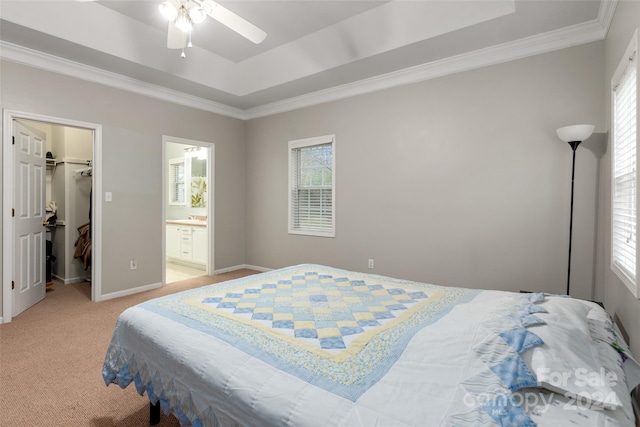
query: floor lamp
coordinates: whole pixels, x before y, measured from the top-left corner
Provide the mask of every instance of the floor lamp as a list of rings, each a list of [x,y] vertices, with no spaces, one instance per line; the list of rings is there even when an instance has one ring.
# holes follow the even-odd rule
[[[570,223],[569,228],[568,270],[567,275],[567,287],[566,294],[570,295],[571,256],[572,240],[573,213],[574,193],[575,160],[576,156],[576,150],[581,142],[582,142],[591,136],[594,129],[594,125],[572,125],[557,129],[557,134],[559,138],[569,144],[573,152],[572,166],[571,185]]]

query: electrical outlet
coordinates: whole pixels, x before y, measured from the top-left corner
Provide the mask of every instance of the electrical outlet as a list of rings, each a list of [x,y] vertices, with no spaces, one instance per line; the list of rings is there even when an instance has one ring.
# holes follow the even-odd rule
[[[368,268],[373,269],[374,267],[374,261],[373,259],[369,259],[368,262]]]
[[[134,257],[130,262],[130,269],[133,270],[137,269],[137,261]]]

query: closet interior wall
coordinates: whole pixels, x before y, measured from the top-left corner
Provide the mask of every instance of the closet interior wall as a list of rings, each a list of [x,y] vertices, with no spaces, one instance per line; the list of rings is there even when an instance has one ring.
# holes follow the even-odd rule
[[[78,229],[89,222],[90,215],[92,179],[90,165],[93,159],[93,133],[89,130],[37,122],[26,122],[29,126],[38,128],[47,134],[47,152],[51,152],[55,160],[54,165],[48,165],[46,177],[46,204],[53,200],[57,206],[57,226],[48,228],[47,239],[53,243],[52,255],[56,258],[52,263],[52,276],[67,284],[90,280],[91,275],[90,262],[85,270],[84,261],[75,257],[75,244],[79,235]]]

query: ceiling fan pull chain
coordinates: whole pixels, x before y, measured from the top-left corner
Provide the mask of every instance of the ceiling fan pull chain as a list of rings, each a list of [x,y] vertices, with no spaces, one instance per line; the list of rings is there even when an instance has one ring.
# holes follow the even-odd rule
[[[188,42],[187,47],[191,48],[193,47],[191,38],[192,34],[192,32],[189,32],[188,35]]]
[[[182,48],[181,57],[181,58],[185,58],[186,56],[184,49],[185,48]]]

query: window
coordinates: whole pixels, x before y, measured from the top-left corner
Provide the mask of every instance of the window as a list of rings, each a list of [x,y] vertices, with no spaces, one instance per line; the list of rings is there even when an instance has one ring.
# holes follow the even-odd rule
[[[169,159],[169,205],[186,205],[186,193],[185,176],[186,178],[185,162],[184,158]]]
[[[324,136],[293,141],[289,141],[289,233],[331,237],[335,237],[335,135]]]
[[[638,34],[637,30],[612,79],[612,241],[612,269],[631,291],[634,296],[639,297],[637,278],[638,266],[637,239],[637,200],[638,176],[637,172],[638,156],[637,144],[638,64],[637,56]]]

